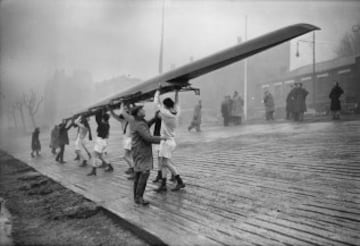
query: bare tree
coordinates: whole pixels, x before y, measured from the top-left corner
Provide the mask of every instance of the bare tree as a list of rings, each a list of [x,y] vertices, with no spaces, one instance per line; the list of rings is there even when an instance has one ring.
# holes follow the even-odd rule
[[[33,90],[31,90],[29,95],[28,95],[24,93],[23,96],[23,100],[24,104],[28,110],[29,115],[31,119],[34,128],[35,126],[36,128],[35,116],[38,111],[40,106],[44,99],[42,96],[40,99],[39,99]]]
[[[9,106],[7,110],[9,122],[9,126],[11,125],[10,120],[11,122],[11,118],[13,120],[15,128],[17,129],[18,128],[17,124],[16,113],[16,107],[14,103],[13,105]]]
[[[339,45],[335,50],[338,56],[340,57],[349,56],[353,56],[359,54],[360,54],[360,32],[350,32],[352,33],[347,33],[342,39]]]
[[[18,110],[20,114],[21,120],[23,127],[24,131],[26,131],[26,126],[23,107],[24,106],[24,102],[23,101],[19,101],[14,104],[14,108]]]

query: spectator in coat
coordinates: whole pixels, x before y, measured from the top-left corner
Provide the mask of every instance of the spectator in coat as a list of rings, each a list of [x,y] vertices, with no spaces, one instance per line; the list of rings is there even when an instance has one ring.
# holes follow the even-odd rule
[[[190,126],[188,127],[188,131],[191,131],[191,129],[195,128],[197,132],[200,132],[201,118],[202,115],[201,110],[202,107],[201,100],[199,100],[197,105],[194,108],[193,117]]]
[[[35,128],[33,133],[32,134],[32,138],[31,149],[32,147],[31,157],[35,157],[34,152],[36,153],[36,157],[37,156],[41,155],[39,153],[41,149],[41,146],[39,138],[40,131],[38,127],[36,128]]]
[[[304,112],[306,112],[306,98],[308,94],[308,91],[302,87],[302,83],[296,83],[296,88],[295,88],[293,93],[294,101],[294,117],[295,121],[303,121],[304,117]]]
[[[221,105],[221,113],[224,120],[224,126],[228,126],[229,125],[231,109],[231,101],[230,96],[226,96],[225,95],[224,100]]]
[[[340,118],[341,105],[340,98],[343,93],[345,92],[343,90],[339,85],[337,81],[335,85],[332,89],[329,95],[329,97],[331,100],[330,109],[332,113],[333,119],[334,120],[339,120]]]
[[[264,98],[265,112],[265,116],[266,120],[274,120],[273,113],[274,115],[275,107],[274,100],[272,95],[267,89],[264,93]]]
[[[294,106],[294,91],[295,87],[294,84],[291,84],[290,86],[290,90],[287,96],[286,101],[286,119],[289,120],[293,118]]]
[[[235,125],[237,125],[241,124],[241,119],[243,111],[243,108],[244,102],[240,95],[239,95],[237,91],[235,91],[232,99],[231,110],[231,118]]]

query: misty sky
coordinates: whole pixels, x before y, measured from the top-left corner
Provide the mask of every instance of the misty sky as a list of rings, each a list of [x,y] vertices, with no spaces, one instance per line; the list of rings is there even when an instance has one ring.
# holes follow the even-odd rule
[[[92,73],[94,81],[98,81],[125,74],[144,79],[157,75],[160,38],[162,1],[144,0],[119,1],[112,0],[4,0],[0,4],[1,78],[3,83],[20,88],[41,87],[57,68],[64,69],[69,73],[76,69],[87,70]],[[227,1],[165,0],[166,11],[165,16],[165,42],[164,71],[168,70],[172,64],[179,66],[188,62],[191,55],[196,59],[236,44],[238,36],[244,36],[244,15],[248,17],[248,39],[282,27],[301,22],[317,25],[322,29],[315,35],[320,42],[317,48],[317,60],[329,59],[335,56],[334,48],[345,33],[350,32],[352,26],[359,23],[360,4],[355,1]],[[312,62],[310,45],[302,43],[300,49],[301,57],[296,60],[293,54],[291,61],[293,67]],[[311,34],[307,34],[300,39],[311,39]],[[295,41],[291,48],[295,49]]]

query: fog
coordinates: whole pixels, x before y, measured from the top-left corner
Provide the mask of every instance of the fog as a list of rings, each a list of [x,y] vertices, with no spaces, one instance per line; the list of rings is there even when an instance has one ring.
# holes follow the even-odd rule
[[[159,57],[162,7],[165,1],[164,66],[165,71],[188,62],[190,58],[197,59],[236,44],[239,36],[244,41],[245,15],[248,19],[248,39],[285,26],[301,22],[309,23],[320,27],[321,31],[317,32],[317,40],[321,41],[317,47],[317,61],[331,59],[336,56],[335,50],[343,36],[351,31],[353,26],[359,23],[360,4],[356,1],[196,1],[167,0],[163,1],[143,0],[120,1],[112,0],[52,0],[2,0],[0,4],[0,47],[1,115],[9,125],[13,124],[8,112],[14,103],[21,101],[23,93],[29,94],[32,88],[39,100],[42,95],[45,99],[37,113],[38,123],[53,123],[80,107],[84,107],[107,93],[98,93],[93,88],[99,88],[101,82],[122,77],[134,78],[137,82],[158,75],[158,61]],[[290,44],[290,69],[312,62],[311,47],[302,46],[303,54],[299,59],[295,59],[295,39]],[[55,96],[61,98],[52,103],[57,105],[47,110],[56,112],[50,120],[45,114],[46,103]],[[109,88],[109,92],[120,89],[123,83],[129,86],[126,81],[120,83],[117,88]],[[205,92],[202,96],[205,102],[212,99]],[[300,38],[311,40],[311,33]],[[212,91],[216,92],[218,88],[214,82]],[[234,89],[229,85],[226,94]],[[65,87],[58,84],[67,83]]]

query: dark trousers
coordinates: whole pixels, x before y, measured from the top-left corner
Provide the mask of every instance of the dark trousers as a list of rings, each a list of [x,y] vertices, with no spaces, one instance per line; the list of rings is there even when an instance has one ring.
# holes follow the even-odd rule
[[[241,123],[241,116],[232,116],[231,118],[232,122],[236,125],[240,125]]]
[[[266,116],[265,114],[266,120],[274,120],[273,115],[274,112],[272,111],[270,112],[266,112]]]
[[[224,120],[224,126],[228,126],[229,124],[229,116],[223,116]]]
[[[60,150],[56,157],[56,161],[63,161],[64,152],[65,148],[65,145],[63,144],[59,146]]]
[[[293,113],[289,111],[286,111],[286,119],[290,120],[291,118],[292,120],[293,114]]]
[[[296,112],[292,115],[294,115],[294,120],[297,121],[303,121],[304,119],[304,112]]]
[[[134,193],[134,199],[136,200],[143,197],[146,188],[148,177],[149,179],[150,171],[145,171],[143,172],[135,172],[134,183],[133,191]]]

